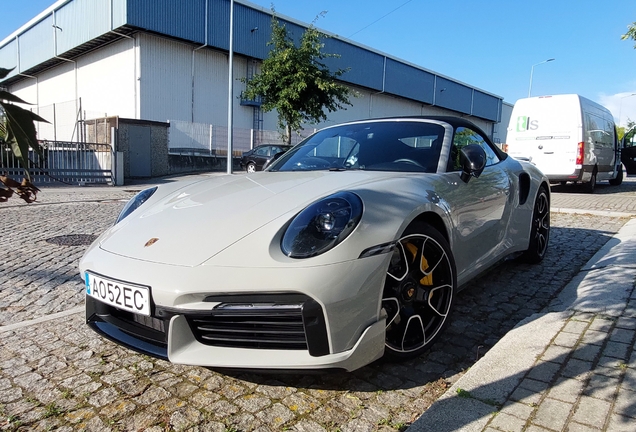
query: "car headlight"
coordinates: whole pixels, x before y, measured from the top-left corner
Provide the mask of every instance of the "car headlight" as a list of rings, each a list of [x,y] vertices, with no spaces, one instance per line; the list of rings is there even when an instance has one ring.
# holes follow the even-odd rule
[[[130,199],[124,207],[120,213],[117,219],[116,223],[118,223],[129,215],[139,207],[153,195],[157,189],[157,186],[143,190]]]
[[[310,205],[302,211],[292,220],[283,237],[281,244],[281,248],[284,254],[292,258],[307,258],[321,254],[329,250],[341,242],[354,230],[361,218],[363,209],[362,200],[356,195],[350,192],[340,192],[324,198]]]

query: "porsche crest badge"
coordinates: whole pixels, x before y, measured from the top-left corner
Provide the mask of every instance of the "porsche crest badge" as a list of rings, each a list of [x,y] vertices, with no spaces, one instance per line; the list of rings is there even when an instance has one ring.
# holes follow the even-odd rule
[[[144,246],[144,247],[148,247],[151,246],[156,243],[159,239],[157,238],[152,238],[146,242]]]

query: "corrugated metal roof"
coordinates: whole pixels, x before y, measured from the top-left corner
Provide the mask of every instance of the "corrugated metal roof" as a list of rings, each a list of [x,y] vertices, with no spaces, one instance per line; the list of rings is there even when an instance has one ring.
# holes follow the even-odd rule
[[[222,50],[229,49],[229,18],[230,0],[60,0],[0,43],[0,66],[8,68],[18,66],[3,83],[10,84],[22,78],[17,74],[33,74],[64,61],[55,56],[70,59],[139,30],[170,36],[201,46],[205,45]],[[325,63],[332,69],[349,69],[341,78],[345,82],[380,92],[384,92],[494,121],[500,118],[502,98],[484,91],[345,39],[330,35],[325,41],[325,52],[339,54],[340,58],[326,59]],[[234,50],[238,54],[258,59],[265,59],[270,48],[266,45],[271,36],[271,11],[243,1],[235,0],[234,38]],[[278,16],[286,25],[290,33],[297,39],[307,25],[288,17]]]

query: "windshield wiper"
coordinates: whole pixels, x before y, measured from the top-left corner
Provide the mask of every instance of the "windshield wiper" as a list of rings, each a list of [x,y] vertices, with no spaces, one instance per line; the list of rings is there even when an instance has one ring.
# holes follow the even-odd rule
[[[346,164],[343,166],[337,166],[331,167],[330,166],[329,171],[343,171],[358,170],[361,168],[354,168],[351,166]]]

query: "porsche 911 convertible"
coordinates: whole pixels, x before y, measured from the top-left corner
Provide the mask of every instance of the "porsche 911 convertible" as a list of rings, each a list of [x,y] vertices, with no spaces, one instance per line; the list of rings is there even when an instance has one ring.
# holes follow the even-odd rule
[[[550,191],[548,179],[530,163],[506,157],[479,128],[464,119],[448,117],[403,117],[352,122],[322,129],[279,157],[264,172],[213,177],[205,180],[172,183],[143,190],[126,204],[114,225],[92,244],[81,260],[80,271],[86,285],[86,318],[88,325],[103,336],[129,348],[177,363],[235,369],[357,369],[383,356],[398,360],[417,356],[429,348],[447,325],[457,290],[506,256],[537,263],[546,255],[550,230]]]

